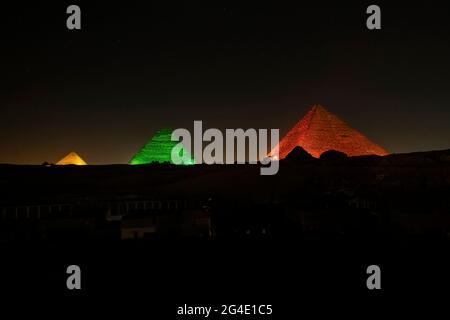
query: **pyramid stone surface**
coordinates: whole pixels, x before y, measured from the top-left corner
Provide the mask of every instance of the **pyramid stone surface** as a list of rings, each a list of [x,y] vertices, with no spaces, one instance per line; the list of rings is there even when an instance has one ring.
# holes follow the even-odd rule
[[[171,157],[172,148],[180,142],[171,140],[172,129],[162,129],[156,133],[150,141],[143,147],[140,150],[130,161],[130,164],[148,164],[156,162],[157,163],[163,163],[168,162],[173,163]],[[195,164],[195,162],[189,155],[189,160],[182,164],[190,165],[188,164]],[[180,152],[180,157],[187,151],[183,148]]]
[[[334,150],[346,153],[348,156],[371,155],[388,155],[387,151],[371,141],[361,133],[347,125],[346,123],[320,105],[315,105],[308,112],[283,138],[279,144],[279,159],[283,159],[297,146],[301,146],[309,153],[317,158],[324,152],[330,150]]]
[[[70,152],[70,153],[55,164],[60,165],[87,165],[87,164],[78,154],[74,152]]]

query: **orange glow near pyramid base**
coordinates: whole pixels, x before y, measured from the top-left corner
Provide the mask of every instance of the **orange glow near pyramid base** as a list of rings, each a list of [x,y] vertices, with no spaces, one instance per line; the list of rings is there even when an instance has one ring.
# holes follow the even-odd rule
[[[296,146],[300,146],[313,156],[317,158],[324,152],[330,150],[334,150],[346,153],[348,156],[377,155],[383,156],[389,154],[386,150],[371,141],[358,131],[352,128],[343,121],[320,105],[314,105],[307,113],[283,138],[279,144],[279,159],[285,158]]]

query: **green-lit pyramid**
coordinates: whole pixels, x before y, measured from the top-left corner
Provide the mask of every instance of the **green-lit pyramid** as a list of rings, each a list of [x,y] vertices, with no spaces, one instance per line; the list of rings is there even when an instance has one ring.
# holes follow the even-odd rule
[[[135,165],[139,164],[162,163],[166,163],[168,162],[173,164],[171,157],[172,149],[180,142],[176,141],[172,141],[171,137],[173,130],[168,128],[160,130],[156,133],[150,141],[144,147],[140,149],[138,153],[130,160],[130,164]],[[188,165],[195,164],[195,160],[189,155],[183,163],[184,165]],[[185,148],[181,148],[179,154],[181,158],[185,154],[187,155]]]

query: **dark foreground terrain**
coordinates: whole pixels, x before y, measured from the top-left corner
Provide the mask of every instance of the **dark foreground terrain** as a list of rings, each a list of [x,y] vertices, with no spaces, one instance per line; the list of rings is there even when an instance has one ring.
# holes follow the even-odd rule
[[[446,297],[450,280],[447,271],[450,267],[450,150],[382,157],[346,158],[336,154],[319,160],[299,155],[281,161],[279,174],[272,176],[260,176],[257,165],[221,166],[120,165],[102,166],[0,166],[0,226],[2,287],[12,295],[39,297],[50,295],[70,302],[90,303],[100,296],[122,307],[128,299],[135,305],[127,311],[131,317],[144,308],[148,315],[160,314],[160,319],[195,319],[176,317],[177,306],[187,304],[272,304],[276,318],[298,317],[307,312],[338,315],[355,303],[374,312],[386,307],[403,308],[397,298]],[[79,265],[83,273],[82,290],[74,292],[66,289],[66,267],[72,264]],[[373,263],[381,267],[382,273],[382,291],[372,291],[366,288],[366,268]]]
[[[107,238],[118,239],[184,236],[215,237],[223,236],[264,237],[276,237],[297,236],[316,232],[340,235],[356,234],[360,236],[387,235],[391,236],[418,235],[447,239],[450,235],[450,150],[379,157],[374,156],[348,158],[331,154],[328,158],[314,159],[299,153],[281,162],[278,174],[273,176],[260,176],[258,165],[216,165],[176,166],[160,164],[135,166],[123,165],[95,166],[28,166],[0,165],[0,241],[47,240],[62,238],[72,239]]]

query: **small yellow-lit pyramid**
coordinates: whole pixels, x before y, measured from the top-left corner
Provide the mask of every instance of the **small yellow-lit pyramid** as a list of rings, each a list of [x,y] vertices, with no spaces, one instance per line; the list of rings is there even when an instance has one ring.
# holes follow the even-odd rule
[[[60,165],[87,165],[87,164],[78,154],[74,152],[71,152],[55,164]]]

